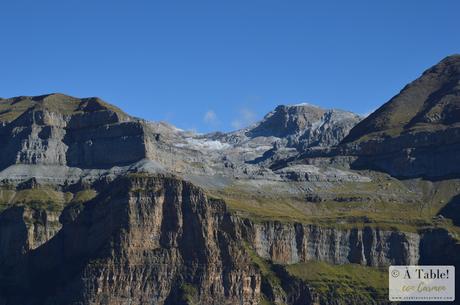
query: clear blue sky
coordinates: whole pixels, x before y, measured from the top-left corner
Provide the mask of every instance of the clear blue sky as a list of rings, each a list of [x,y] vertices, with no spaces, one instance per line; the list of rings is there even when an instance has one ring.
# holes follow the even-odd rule
[[[79,97],[98,96],[122,108],[130,114],[152,120],[166,120],[181,128],[201,131],[230,130],[261,117],[277,105],[305,102],[367,114],[389,99],[424,70],[449,54],[460,53],[459,15],[460,4],[458,0],[313,1],[265,0],[202,1],[104,0],[14,0],[0,3],[0,97],[61,92]]]

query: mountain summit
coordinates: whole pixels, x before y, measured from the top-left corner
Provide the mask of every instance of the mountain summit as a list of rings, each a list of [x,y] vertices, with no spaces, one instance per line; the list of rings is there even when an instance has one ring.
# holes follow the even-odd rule
[[[302,149],[309,147],[320,146],[330,146],[338,144],[348,133],[362,118],[354,113],[333,109],[325,109],[309,104],[304,103],[295,105],[279,105],[276,109],[265,116],[263,120],[247,131],[246,135],[252,138],[259,137],[273,137],[284,138],[288,140],[290,146],[296,146]]]
[[[300,104],[298,105],[281,105],[275,108],[275,110],[267,114],[262,121],[257,124],[254,128],[247,132],[247,135],[252,137],[263,136],[268,136],[283,137],[299,133],[312,126],[312,125],[320,120],[326,111],[319,107],[307,104]]]
[[[427,70],[417,79],[408,85],[397,95],[353,128],[348,135],[342,142],[343,150],[350,154],[359,157],[351,166],[355,168],[371,168],[383,171],[399,177],[413,177],[422,176],[428,178],[435,178],[460,175],[460,55],[453,55],[446,58]]]
[[[350,133],[344,140],[344,142],[349,142],[357,140],[364,137],[378,137],[384,135],[395,135],[407,132],[428,131],[435,129],[443,128],[460,123],[460,54],[447,57],[437,64],[424,72],[422,76],[408,85],[397,95],[365,119],[350,131]]]
[[[458,231],[460,204],[460,175],[459,56],[451,56],[430,69],[364,121],[354,113],[304,104],[279,106],[254,125],[229,133],[198,134],[181,130],[166,123],[151,122],[133,117],[97,98],[76,98],[61,94],[0,99],[0,305],[77,305],[131,305],[311,304],[338,305],[369,304],[388,305],[387,267],[391,265],[454,265],[460,270]]]
[[[51,94],[31,97],[23,96],[0,100],[0,139],[3,144],[0,148],[0,153],[5,157],[0,160],[0,177],[12,181],[20,181],[27,177],[41,180],[62,182],[88,175],[94,179],[106,173],[109,169],[117,166],[128,170],[130,166],[147,168],[156,172],[165,170],[190,175],[200,174],[207,177],[218,173],[226,177],[252,177],[257,174],[272,179],[279,179],[278,175],[262,167],[275,159],[292,155],[306,147],[321,147],[338,144],[361,118],[357,115],[339,110],[326,110],[312,105],[280,106],[255,125],[236,132],[199,135],[180,130],[168,124],[150,122],[129,116],[116,107],[105,102],[98,98],[85,98],[81,99],[61,94]],[[271,152],[274,146],[278,147],[276,154]]]

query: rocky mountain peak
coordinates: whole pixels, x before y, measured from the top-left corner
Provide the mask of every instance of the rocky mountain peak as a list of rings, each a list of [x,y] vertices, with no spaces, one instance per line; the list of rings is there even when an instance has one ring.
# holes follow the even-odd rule
[[[247,135],[251,137],[264,136],[268,136],[283,137],[297,133],[298,133],[307,128],[320,119],[324,115],[325,110],[319,107],[308,104],[299,104],[297,105],[281,105],[275,108],[275,110],[267,114],[261,122],[254,128],[247,132]]]
[[[405,87],[389,101],[353,128],[348,135],[342,142],[341,149],[350,155],[356,156],[356,160],[351,165],[355,168],[371,168],[386,172],[398,177],[417,177],[422,176],[427,178],[453,176],[457,176],[460,172],[458,151],[460,143],[460,55],[453,55],[446,58],[427,70],[417,79]]]
[[[264,119],[253,127],[246,131],[245,135],[251,138],[266,137],[273,137],[280,138],[287,146],[302,149],[315,146],[329,146],[338,144],[348,133],[350,129],[356,125],[361,120],[360,116],[353,113],[336,109],[326,109],[313,105],[304,103],[293,105],[281,105],[275,108],[275,110],[267,114]]]
[[[95,97],[81,99],[61,94],[51,94],[32,97],[22,96],[0,101],[0,139],[4,144],[0,149],[0,154],[8,156],[0,160],[0,170],[5,170],[3,177],[20,181],[36,176],[43,180],[57,179],[49,167],[56,166],[64,170],[101,170],[101,172],[88,172],[89,176],[102,174],[106,170],[116,166],[129,166],[147,159],[148,168],[156,171],[166,169],[184,174],[212,174],[219,172],[226,176],[240,176],[271,175],[274,179],[278,179],[277,175],[260,169],[277,159],[291,156],[306,148],[336,145],[361,118],[356,115],[345,111],[324,109],[309,104],[281,105],[267,115],[259,123],[245,129],[229,133],[215,133],[204,135],[199,135],[184,131],[164,123],[149,122],[131,117],[119,109]],[[24,165],[39,165],[39,170],[31,174],[30,167]],[[63,173],[58,180],[62,182],[67,178]]]
[[[458,239],[460,174],[459,56],[451,56],[427,71],[392,100],[352,130],[359,141],[337,145],[362,118],[353,113],[305,104],[278,106],[256,125],[230,133],[198,134],[181,130],[163,122],[150,122],[130,117],[98,98],[79,99],[60,94],[12,98],[0,101],[0,304],[18,305],[71,304],[143,305],[228,304],[386,304],[388,289],[384,286],[386,265],[411,265],[460,265]]]
[[[444,59],[434,66],[425,71],[420,77],[402,89],[400,93],[395,96],[389,101],[351,130],[344,142],[351,142],[356,140],[365,136],[378,136],[382,134],[393,135],[397,135],[403,132],[408,132],[416,130],[431,130],[440,128],[460,122],[460,55],[452,55]]]

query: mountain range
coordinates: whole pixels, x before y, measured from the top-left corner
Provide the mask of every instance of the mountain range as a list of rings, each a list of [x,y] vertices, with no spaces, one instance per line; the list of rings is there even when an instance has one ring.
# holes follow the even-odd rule
[[[310,104],[280,105],[255,124],[234,132],[201,134],[181,130],[165,122],[152,122],[131,116],[120,109],[98,98],[77,98],[58,93],[39,96],[21,96],[0,100],[0,305],[171,304],[389,304],[387,293],[387,265],[459,265],[460,183],[460,55],[451,55],[431,68],[368,117],[337,109],[324,109]]]

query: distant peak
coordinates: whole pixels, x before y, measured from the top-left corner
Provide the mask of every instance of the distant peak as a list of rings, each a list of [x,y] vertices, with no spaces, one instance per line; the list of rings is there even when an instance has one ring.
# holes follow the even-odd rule
[[[443,128],[460,122],[460,100],[459,96],[460,90],[460,54],[455,54],[446,57],[433,66],[429,68],[418,78],[403,88],[400,92],[370,115],[351,130],[349,135],[344,139],[344,143],[356,141],[361,138],[366,139],[370,136],[377,138],[387,134],[395,135],[405,132],[427,130],[432,130],[436,128]]]
[[[47,94],[35,96],[28,97],[32,100],[35,101],[43,101],[49,99],[77,99],[75,98],[70,96],[62,93],[49,93],[51,94]]]

